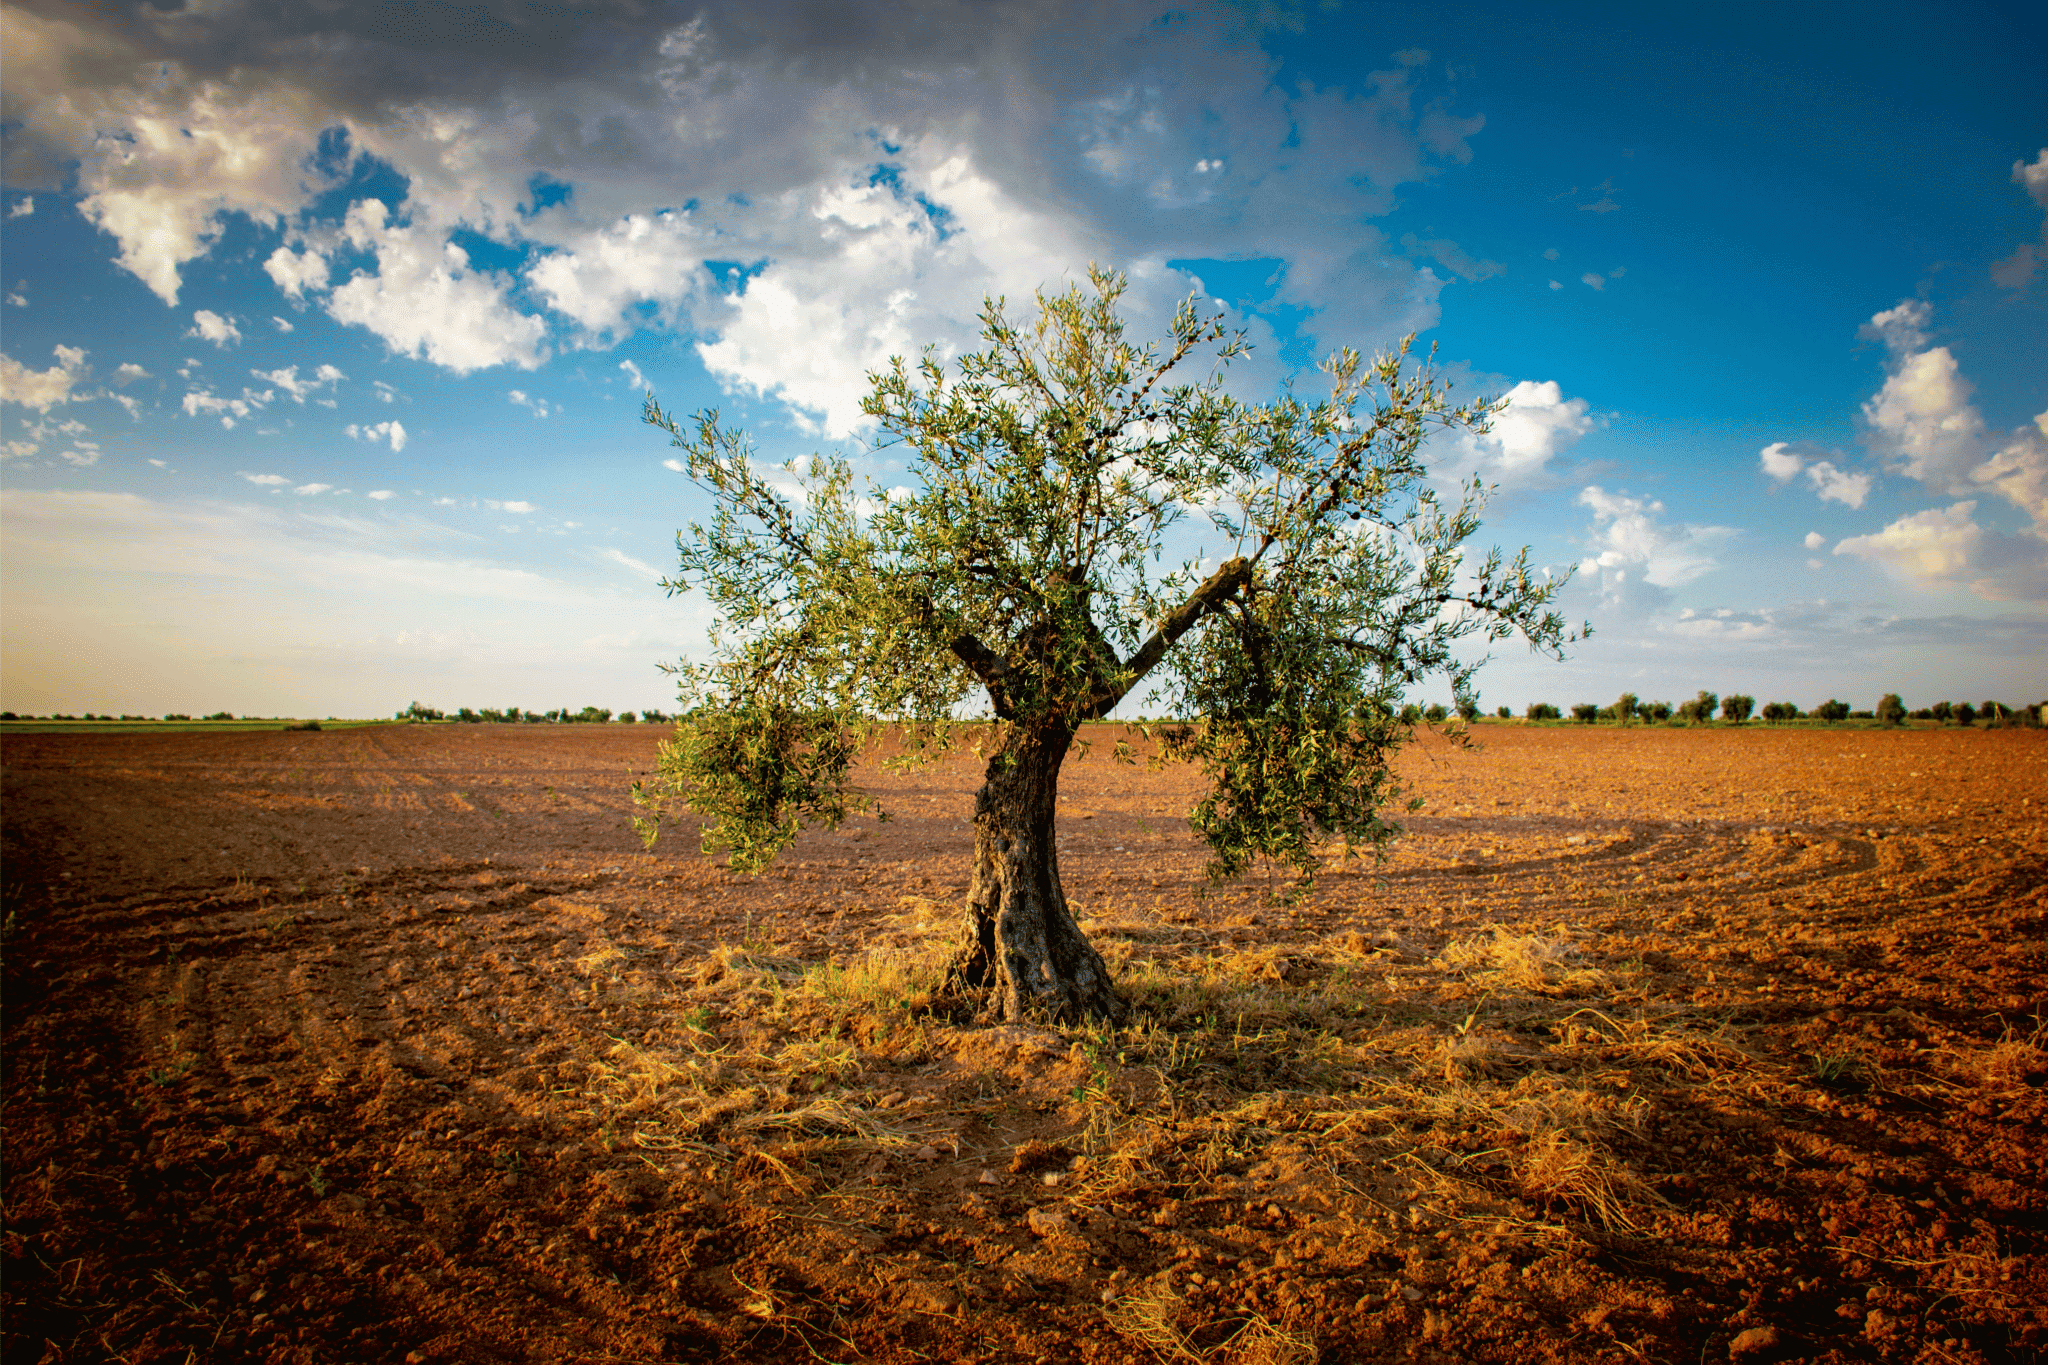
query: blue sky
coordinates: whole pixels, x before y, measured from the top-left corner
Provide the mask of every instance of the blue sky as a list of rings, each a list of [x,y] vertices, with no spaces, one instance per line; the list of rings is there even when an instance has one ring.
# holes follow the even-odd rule
[[[1370,350],[1418,330],[1467,391],[1510,397],[1492,437],[1439,442],[1437,466],[1496,484],[1485,535],[1576,573],[1566,606],[1598,632],[1562,666],[1505,647],[1478,681],[1487,706],[1739,691],[1809,706],[1829,696],[2040,700],[2048,628],[2048,21],[2019,7],[1398,7],[425,5],[312,7],[237,0],[186,11],[49,2],[5,7],[0,336],[0,706],[20,712],[384,714],[406,705],[666,707],[673,694],[656,664],[702,648],[707,614],[656,586],[700,503],[636,413],[643,384],[674,410],[716,404],[774,459],[861,442],[862,375],[893,353],[971,346],[980,299],[1080,277],[1091,259],[1128,272],[1138,325],[1154,327],[1192,289],[1233,312],[1257,344],[1230,382],[1259,395],[1342,343]]]

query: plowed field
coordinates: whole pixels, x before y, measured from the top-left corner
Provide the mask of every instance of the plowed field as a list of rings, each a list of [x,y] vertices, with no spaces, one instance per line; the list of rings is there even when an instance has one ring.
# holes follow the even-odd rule
[[[1061,858],[1068,892],[1137,1009],[1130,1029],[981,1026],[932,993],[965,882],[976,762],[966,756],[910,776],[871,774],[894,819],[810,834],[764,877],[733,877],[673,831],[649,854],[627,827],[628,787],[661,736],[654,728],[445,726],[306,733],[9,736],[5,739],[4,1348],[7,1361],[1601,1361],[2012,1361],[2048,1350],[2047,734],[2035,731],[1695,730],[1483,725],[1474,751],[1425,737],[1401,761],[1424,807],[1386,865],[1332,860],[1310,898],[1263,874],[1211,892],[1184,820],[1195,775],[1111,763],[1106,740],[1065,769]]]

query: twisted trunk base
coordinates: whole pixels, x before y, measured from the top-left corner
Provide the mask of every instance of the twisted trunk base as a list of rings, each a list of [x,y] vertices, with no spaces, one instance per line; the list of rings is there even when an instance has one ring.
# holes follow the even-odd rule
[[[975,810],[976,854],[969,900],[969,940],[948,972],[951,985],[988,996],[992,1007],[1007,1021],[1020,1021],[1039,1014],[1067,1023],[1092,1018],[1120,1023],[1127,1009],[1112,987],[1106,963],[1081,932],[1066,903],[1060,881],[1054,825],[1058,774],[1074,731],[1063,725],[1014,735],[1006,748],[991,759]]]

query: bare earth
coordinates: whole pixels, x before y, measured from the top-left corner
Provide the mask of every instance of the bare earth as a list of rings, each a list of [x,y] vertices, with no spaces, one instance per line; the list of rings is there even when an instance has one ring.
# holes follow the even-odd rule
[[[1401,762],[1426,807],[1384,867],[1333,860],[1315,896],[1290,906],[1264,874],[1204,896],[1202,851],[1184,827],[1194,774],[1111,763],[1107,738],[1064,772],[1063,865],[1069,894],[1140,1010],[1131,1030],[982,1027],[930,993],[966,874],[974,759],[872,781],[897,818],[808,835],[770,875],[734,878],[673,832],[650,855],[627,827],[628,786],[663,735],[655,727],[400,727],[324,733],[9,736],[5,741],[4,1353],[7,1361],[1381,1361],[2016,1361],[2048,1351],[2048,1034],[2041,1014],[2048,969],[2048,733],[1485,727],[1479,752],[1425,738]]]

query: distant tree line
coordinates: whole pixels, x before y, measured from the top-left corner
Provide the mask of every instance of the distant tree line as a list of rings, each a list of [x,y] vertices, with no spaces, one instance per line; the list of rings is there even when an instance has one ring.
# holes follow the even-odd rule
[[[1581,703],[1569,707],[1572,721],[1587,724],[1665,724],[1697,727],[1711,724],[1744,725],[1754,716],[1768,724],[1802,721],[1832,723],[1853,720],[1873,720],[1886,727],[1897,727],[1910,719],[1962,726],[2040,726],[2048,721],[2048,702],[2016,707],[1990,699],[1976,704],[1945,701],[1909,712],[1896,692],[1884,694],[1872,710],[1852,710],[1848,703],[1831,698],[1806,711],[1790,701],[1767,702],[1759,709],[1753,696],[1737,693],[1722,696],[1703,689],[1692,699],[1678,703],[1644,699],[1625,691],[1613,704]],[[1547,702],[1530,703],[1524,713],[1528,721],[1555,721],[1563,719],[1558,706]],[[1416,712],[1414,719],[1442,720],[1446,714],[1440,705],[1421,713],[1411,705],[1404,714]],[[1500,707],[1495,714],[1503,720],[1511,717],[1510,708]]]
[[[589,706],[576,710],[564,707],[543,711],[518,708],[460,708],[451,716],[439,709],[414,701],[403,711],[396,713],[395,719],[411,722],[453,721],[460,723],[562,724],[667,723],[679,717],[651,708],[641,712],[623,711],[615,714],[611,709]]]

